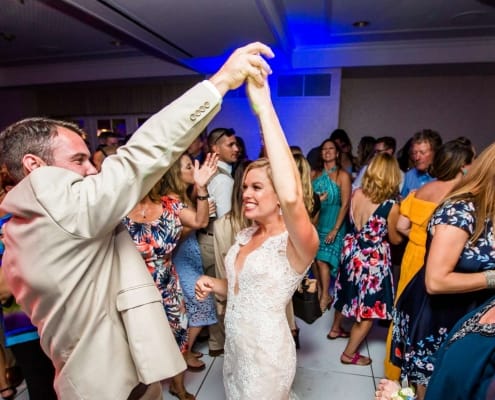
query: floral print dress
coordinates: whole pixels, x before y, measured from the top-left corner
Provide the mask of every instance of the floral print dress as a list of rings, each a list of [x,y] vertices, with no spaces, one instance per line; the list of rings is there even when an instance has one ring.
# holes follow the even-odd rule
[[[406,287],[396,305],[391,350],[391,361],[397,366],[401,368],[401,375],[402,379],[408,378],[410,383],[427,385],[434,369],[435,354],[446,339],[448,334],[457,321],[469,312],[486,301],[494,292],[487,290],[474,292],[443,295],[430,295],[426,292],[425,281],[425,265]],[[463,273],[473,273],[495,268],[494,232],[491,220],[487,219],[484,223],[485,229],[479,239],[472,243],[468,240],[453,271]],[[457,227],[467,232],[470,237],[473,233],[475,226],[475,206],[471,201],[463,201],[447,202],[434,213],[428,225],[428,235],[426,247],[427,255],[432,236],[432,231],[436,225],[449,225]]]
[[[172,262],[171,255],[179,240],[182,230],[182,226],[179,216],[180,210],[185,206],[178,200],[165,196],[162,199],[163,214],[156,220],[148,222],[136,222],[125,216],[123,221],[131,236],[138,250],[141,254],[154,281],[161,294],[165,312],[171,328],[181,352],[185,352],[188,347],[188,336],[187,331],[188,323],[184,298],[175,266]]]
[[[352,317],[359,321],[363,319],[392,319],[392,314],[394,293],[393,288],[393,279],[391,271],[391,265],[390,246],[387,240],[388,229],[387,222],[388,215],[396,200],[388,199],[379,205],[359,232],[354,225],[351,213],[351,222],[353,222],[353,231],[345,236],[340,269],[336,285],[336,301],[334,307],[346,317]]]

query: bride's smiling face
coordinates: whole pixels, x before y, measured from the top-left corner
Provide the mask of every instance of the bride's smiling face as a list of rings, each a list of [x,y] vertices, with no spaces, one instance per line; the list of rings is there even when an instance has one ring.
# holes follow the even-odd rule
[[[278,199],[271,181],[268,176],[266,168],[253,168],[247,172],[244,180],[243,189],[243,208],[245,217],[251,220],[256,220],[258,221],[274,214],[278,215],[279,211]]]

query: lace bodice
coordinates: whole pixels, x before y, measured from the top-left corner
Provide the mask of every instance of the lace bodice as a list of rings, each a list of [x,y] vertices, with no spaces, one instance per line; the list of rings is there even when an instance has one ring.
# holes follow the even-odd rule
[[[288,236],[287,232],[269,238],[257,249],[247,256],[244,264],[237,277],[234,268],[235,260],[241,246],[249,242],[257,227],[242,230],[238,235],[235,243],[229,251],[226,257],[226,270],[228,282],[228,308],[234,308],[236,304],[240,306],[258,307],[263,308],[268,312],[285,312],[286,305],[301,279],[301,275],[294,271],[287,260],[286,251]],[[239,288],[238,293],[234,294],[234,287],[237,279]],[[267,298],[262,294],[268,294]],[[244,311],[238,310],[239,314]]]
[[[224,372],[224,382],[227,399],[259,400],[264,399],[289,399],[290,389],[295,373],[296,357],[294,344],[287,321],[285,311],[287,305],[303,276],[292,269],[287,259],[286,252],[288,236],[287,232],[269,238],[259,247],[246,256],[244,264],[237,276],[234,266],[240,247],[248,242],[258,227],[251,227],[240,232],[235,243],[229,251],[225,260],[228,283],[228,296],[225,323],[226,334]],[[233,292],[237,280],[238,292]]]

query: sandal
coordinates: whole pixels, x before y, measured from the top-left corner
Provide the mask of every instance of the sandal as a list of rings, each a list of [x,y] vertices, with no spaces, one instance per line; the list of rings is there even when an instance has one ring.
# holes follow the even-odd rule
[[[327,339],[332,340],[334,340],[340,338],[349,338],[350,336],[350,332],[345,331],[342,329],[337,330],[330,330],[330,331],[327,335]]]
[[[169,391],[169,393],[173,396],[177,397],[180,400],[195,400],[196,398],[195,396],[185,390],[180,392],[176,392],[176,391],[170,388]]]
[[[17,393],[17,389],[14,387],[7,387],[3,389],[0,389],[0,395],[2,399],[7,400],[13,400],[15,397]],[[5,391],[6,392],[8,391],[11,393],[8,395],[4,395]]]
[[[193,372],[198,372],[203,371],[206,367],[205,363],[201,361],[197,358],[193,356],[192,356],[185,359],[187,366],[187,370]]]
[[[197,351],[193,351],[191,350],[190,352],[193,357],[198,358],[202,358],[204,354],[201,352]]]
[[[340,360],[342,364],[350,365],[365,366],[370,365],[372,362],[371,358],[363,356],[358,352],[357,352],[352,356],[347,355],[343,352],[341,356]],[[350,360],[346,360],[343,358],[346,358]]]

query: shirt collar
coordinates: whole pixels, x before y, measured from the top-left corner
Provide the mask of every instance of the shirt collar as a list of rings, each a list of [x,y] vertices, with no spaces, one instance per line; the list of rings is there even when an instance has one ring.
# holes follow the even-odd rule
[[[218,167],[230,173],[232,172],[232,165],[223,161],[219,160],[218,163]]]

